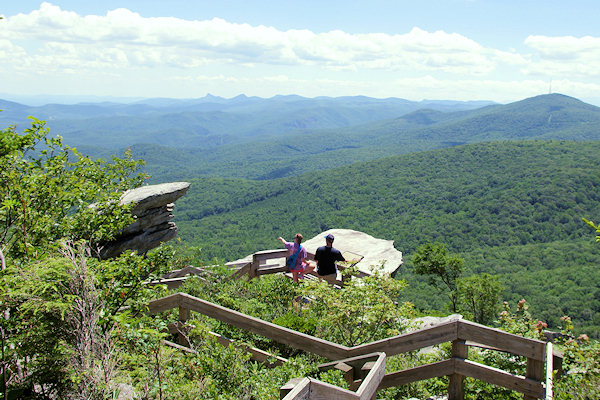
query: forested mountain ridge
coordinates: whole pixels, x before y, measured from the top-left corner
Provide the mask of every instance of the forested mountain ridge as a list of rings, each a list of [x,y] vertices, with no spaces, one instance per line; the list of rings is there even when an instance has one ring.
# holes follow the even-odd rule
[[[461,141],[468,142],[513,139],[519,140],[528,139],[600,140],[600,132],[597,128],[600,123],[600,108],[570,97],[558,94],[538,96],[509,104],[489,106],[469,112],[454,113],[448,116],[437,113],[438,123],[434,127],[416,131],[410,137],[433,140],[447,139],[457,142]],[[426,125],[431,126],[433,122],[429,121]]]
[[[596,267],[599,254],[593,243],[593,234],[580,218],[595,219],[600,213],[600,160],[597,156],[600,142],[530,141],[509,141],[476,144],[404,155],[281,179],[266,181],[249,181],[234,179],[202,178],[194,181],[188,196],[180,201],[176,213],[181,238],[185,244],[202,246],[204,256],[232,259],[260,250],[278,247],[276,236],[291,236],[297,231],[309,237],[329,228],[346,228],[360,230],[374,236],[393,240],[407,261],[418,245],[431,241],[447,243],[450,249],[467,259],[469,271],[498,273],[507,288],[506,298],[512,300],[525,296],[537,313],[556,325],[559,317],[567,312],[579,325],[597,333],[600,325],[599,273]],[[408,278],[414,289],[406,292],[420,308],[438,308],[443,305],[437,297],[423,294],[431,292],[413,275],[409,263],[400,275]],[[550,292],[553,307],[544,305]]]
[[[222,146],[211,150],[192,149],[176,150],[185,161],[177,164],[177,174],[189,180],[200,175],[257,179],[270,179],[296,175],[310,171],[326,169],[362,161],[367,161],[394,155],[485,141],[537,139],[582,140],[600,140],[600,108],[563,95],[553,94],[539,96],[506,105],[493,105],[474,110],[445,113],[433,110],[423,109],[393,119],[339,129],[297,133],[267,140],[257,140],[242,144]],[[158,180],[171,180],[177,177],[165,173],[164,166],[153,160],[163,157],[159,154],[169,149],[145,145],[138,154],[139,145],[131,149],[149,162],[148,172]]]
[[[295,175],[400,154],[492,140],[554,139],[565,140],[600,140],[600,109],[570,97],[558,94],[543,95],[504,105],[492,105],[475,102],[410,101],[399,99],[376,99],[365,97],[319,98],[308,99],[297,96],[277,96],[267,99],[242,96],[226,99],[210,96],[200,99],[181,100],[171,99],[151,99],[129,104],[93,103],[31,107],[9,102],[1,102],[0,122],[19,116],[23,118],[30,113],[41,119],[48,120],[53,133],[62,135],[66,142],[90,155],[108,158],[120,148],[131,148],[135,156],[147,160],[146,169],[154,182],[187,179],[203,176],[234,177],[265,180]]]
[[[361,96],[332,98],[328,97],[306,98],[298,96],[276,96],[266,99],[241,95],[229,100],[209,95],[199,99],[148,99],[126,104],[112,103],[50,104],[32,107],[17,103],[0,100],[0,125],[18,124],[27,126],[26,119],[30,114],[41,120],[51,121],[53,129],[58,132],[73,146],[88,145],[113,150],[141,143],[148,143],[183,148],[196,147],[204,149],[217,147],[229,143],[239,143],[257,137],[284,136],[294,132],[345,127],[385,119],[393,118],[424,107],[442,111],[452,111],[478,108],[491,102],[427,101],[415,102],[396,98],[378,99]]]

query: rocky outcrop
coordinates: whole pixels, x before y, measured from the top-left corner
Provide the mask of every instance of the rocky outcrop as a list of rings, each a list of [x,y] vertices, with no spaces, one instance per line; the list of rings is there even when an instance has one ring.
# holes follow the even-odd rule
[[[125,228],[115,240],[105,244],[100,249],[99,256],[103,259],[115,257],[127,250],[131,249],[143,254],[159,245],[176,237],[177,233],[177,228],[171,220],[175,201],[187,193],[190,184],[186,182],[173,182],[161,184],[145,186],[130,190],[124,193],[121,199],[121,204],[135,204],[132,210],[135,220],[132,224]]]
[[[333,234],[335,238],[333,244],[334,247],[341,251],[344,256],[348,261],[357,258],[361,258],[361,261],[356,265],[359,271],[364,275],[372,275],[372,266],[384,265],[381,272],[394,275],[403,263],[402,253],[394,248],[393,241],[389,240],[379,239],[362,232],[348,229],[331,229],[321,233],[314,237],[303,242],[303,244],[309,253],[314,254],[317,248],[326,244],[324,237],[329,234]]]
[[[302,244],[306,249],[309,255],[309,259],[313,258],[317,248],[326,244],[324,237],[328,234],[333,234],[335,237],[333,246],[341,251],[346,260],[360,259],[356,266],[361,276],[372,275],[374,266],[382,266],[380,272],[390,274],[394,276],[403,263],[402,253],[394,248],[392,240],[379,239],[362,232],[348,229],[332,229],[323,232],[308,240],[305,240]],[[239,267],[252,261],[252,255],[249,255],[244,258],[225,264],[231,267]],[[285,259],[280,259],[279,263],[285,263]]]

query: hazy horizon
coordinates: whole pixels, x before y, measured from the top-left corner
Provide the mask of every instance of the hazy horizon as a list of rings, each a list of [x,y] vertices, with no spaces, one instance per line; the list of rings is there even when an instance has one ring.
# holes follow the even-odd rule
[[[2,92],[20,96],[98,96],[102,98],[199,98],[209,93],[229,99],[240,94],[265,98],[294,94],[309,98],[324,96],[334,97],[363,95],[374,98],[398,98],[414,101],[433,99],[488,101],[506,103],[551,92],[565,94],[593,104],[600,104],[600,30],[596,17],[597,2],[588,0],[567,3],[558,1],[496,2],[469,0],[398,2],[379,0],[349,2],[338,0],[324,2],[312,0],[280,2],[261,0],[249,3],[238,0],[215,2],[108,0],[101,2],[23,0],[4,4],[0,12],[0,80],[3,84]]]

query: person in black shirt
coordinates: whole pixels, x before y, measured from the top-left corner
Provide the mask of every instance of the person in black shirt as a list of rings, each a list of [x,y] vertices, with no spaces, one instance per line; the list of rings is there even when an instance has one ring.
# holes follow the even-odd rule
[[[323,279],[332,284],[336,282],[337,278],[337,272],[336,261],[345,261],[345,260],[340,251],[334,248],[333,247],[334,236],[332,234],[328,234],[325,238],[327,245],[319,247],[316,251],[314,258],[317,264],[316,267],[316,272],[319,278]],[[305,273],[313,271],[315,266],[311,266],[312,268],[306,270]]]

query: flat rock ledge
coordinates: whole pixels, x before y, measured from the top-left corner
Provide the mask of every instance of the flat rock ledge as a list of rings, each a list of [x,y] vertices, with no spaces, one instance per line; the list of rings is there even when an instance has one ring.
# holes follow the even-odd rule
[[[177,236],[177,227],[171,220],[173,216],[174,202],[187,193],[190,183],[186,182],[172,182],[160,184],[144,186],[127,191],[121,196],[121,204],[135,204],[132,210],[135,220],[132,224],[125,228],[116,239],[103,245],[98,256],[103,259],[116,257],[127,250],[134,250],[142,254]]]
[[[348,229],[330,229],[319,234],[310,239],[303,241],[302,244],[306,249],[311,260],[318,247],[325,245],[325,235],[332,233],[335,237],[333,246],[342,252],[343,256],[348,260],[356,258],[362,257],[361,261],[356,264],[361,276],[373,275],[373,266],[382,266],[380,273],[395,275],[403,263],[402,252],[395,249],[392,240],[379,239],[362,232]],[[240,259],[225,264],[231,267],[239,267],[247,263],[252,261],[252,254]],[[284,263],[286,259],[282,258],[277,262]],[[291,238],[285,238],[288,240],[294,240]]]

